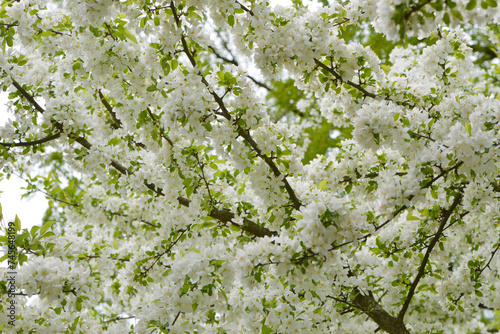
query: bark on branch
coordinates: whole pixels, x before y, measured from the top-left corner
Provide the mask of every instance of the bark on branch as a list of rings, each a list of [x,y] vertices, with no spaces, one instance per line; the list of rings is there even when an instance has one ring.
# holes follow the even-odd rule
[[[261,158],[269,167],[277,179],[281,177],[282,174],[272,159],[262,152],[251,136],[248,130],[243,129],[240,125],[236,124],[238,130],[238,134],[247,141],[259,158]],[[230,113],[224,103],[222,98],[216,92],[212,90],[209,84],[201,72],[198,71],[202,82],[206,87],[220,108],[223,117],[230,121],[234,121]],[[295,209],[299,210],[302,205],[286,178],[286,175],[283,175],[282,181]],[[198,68],[197,64],[192,52],[189,49],[185,36],[181,34],[181,42],[183,46],[183,50],[190,62],[193,68]],[[170,5],[176,23],[179,28],[181,22],[178,15],[173,1],[172,0]]]
[[[10,143],[6,142],[0,142],[0,145],[6,147],[24,147],[33,146],[51,141],[60,137],[62,132],[58,132],[54,134],[38,140],[27,142],[14,142]]]
[[[317,59],[314,59],[317,65],[331,74],[338,80],[342,83],[344,83],[348,84],[356,89],[362,93],[366,97],[376,98],[377,96],[376,94],[369,92],[359,84],[357,84],[349,80],[343,80],[343,79],[340,74],[339,74],[332,68],[327,66]]]
[[[380,306],[380,305],[375,299],[371,291],[368,295],[364,295],[357,289],[357,296],[353,299],[353,304],[360,309],[374,321],[383,330],[391,334],[407,334],[411,333],[407,330],[403,321],[392,316]]]
[[[240,225],[234,222],[235,214],[225,209],[211,208],[210,217],[225,223],[229,223],[238,226],[243,230],[257,237],[274,236],[278,233],[268,229],[247,219],[244,219],[244,224]],[[45,111],[27,91],[16,81],[12,80],[14,86],[30,103],[37,111],[43,114]],[[92,144],[90,143],[83,137],[78,136],[69,132],[68,137],[88,149],[92,149]],[[123,175],[131,175],[132,172],[116,160],[112,159],[110,165]],[[164,194],[162,188],[148,182],[146,186],[157,194],[163,196]],[[179,196],[177,199],[180,205],[188,207],[190,203],[189,199]],[[60,122],[54,121],[54,123],[58,129],[62,129],[63,125]]]
[[[428,262],[433,249],[441,237],[446,224],[449,219],[454,211],[461,201],[463,195],[459,193],[455,198],[454,201],[448,210],[446,210],[442,213],[440,224],[437,231],[432,240],[427,248],[426,252],[423,259],[418,272],[409,290],[407,297],[403,306],[398,316],[398,320],[403,321],[404,316],[414,295],[420,280],[423,276],[425,271],[425,268]]]

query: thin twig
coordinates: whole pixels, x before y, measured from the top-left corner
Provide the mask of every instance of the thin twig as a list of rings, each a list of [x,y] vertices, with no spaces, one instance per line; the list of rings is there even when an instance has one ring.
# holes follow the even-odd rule
[[[280,178],[282,174],[272,159],[262,152],[248,131],[242,128],[237,122],[232,123],[237,127],[238,134],[248,142],[258,157],[262,159],[269,166],[276,178]],[[222,99],[216,92],[211,89],[209,84],[201,71],[198,71],[202,82],[207,88],[221,109],[221,115],[229,121],[234,121],[229,111],[226,107]],[[288,181],[285,175],[282,179],[282,181],[295,209],[299,210],[302,205]],[[197,68],[197,64],[192,52],[189,50],[184,33],[181,36],[181,42],[183,46],[184,52],[188,58],[191,64],[195,68]],[[180,20],[174,5],[173,1],[171,1],[171,7],[174,19],[177,26],[180,26]]]
[[[317,59],[315,58],[314,60],[317,65],[330,73],[338,80],[342,83],[346,83],[355,88],[359,91],[362,92],[365,97],[377,98],[376,97],[378,96],[376,94],[369,92],[365,89],[359,84],[357,84],[349,80],[343,80],[342,76],[336,72],[333,68],[329,67],[321,62]]]
[[[135,316],[131,316],[127,317],[117,317],[107,320],[104,321],[104,323],[107,323],[117,321],[131,319],[135,318]]]
[[[245,218],[243,219],[244,224],[240,225],[234,222],[236,215],[228,210],[226,209],[211,208],[210,215],[208,216],[226,223],[230,223],[257,237],[274,236],[278,234],[260,225]],[[37,111],[43,114],[45,112],[28,92],[22,88],[22,86],[14,80],[12,80],[15,87],[34,107]],[[112,158],[110,165],[123,175],[131,175],[133,172]],[[89,150],[93,147],[84,137],[80,137],[70,132],[67,136],[78,143]],[[163,190],[159,187],[151,183],[146,183],[146,187],[161,196],[165,196]],[[176,198],[181,206],[189,207],[190,201],[183,197],[180,196]],[[55,120],[54,123],[57,127],[62,129],[63,125]]]
[[[456,196],[450,208],[443,213],[440,224],[436,233],[434,237],[427,248],[426,252],[421,263],[417,274],[409,289],[407,297],[404,304],[399,313],[397,319],[400,321],[402,321],[407,310],[410,304],[411,300],[414,295],[420,280],[423,276],[425,271],[425,268],[428,262],[433,249],[441,237],[444,228],[448,220],[456,208],[460,203],[462,199],[462,194],[460,193],[456,195]]]

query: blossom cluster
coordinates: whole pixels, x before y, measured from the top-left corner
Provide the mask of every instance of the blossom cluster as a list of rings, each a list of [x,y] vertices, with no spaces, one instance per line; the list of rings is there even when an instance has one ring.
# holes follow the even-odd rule
[[[28,191],[43,191],[50,203],[42,226],[20,231],[16,242],[19,252],[20,296],[32,298],[19,310],[19,327],[0,327],[4,333],[55,332],[157,333],[372,333],[380,328],[389,333],[456,333],[494,329],[481,315],[484,308],[496,310],[500,300],[499,177],[500,96],[498,51],[500,36],[497,1],[371,1],[367,0],[296,2],[286,7],[265,1],[220,0],[138,1],[84,0],[68,1],[23,0],[6,3],[0,10],[0,86],[8,95],[11,120],[0,128],[0,166],[4,174],[18,173],[29,181]],[[1,269],[0,290],[4,285],[6,271]],[[0,299],[0,310],[5,310],[8,300]]]

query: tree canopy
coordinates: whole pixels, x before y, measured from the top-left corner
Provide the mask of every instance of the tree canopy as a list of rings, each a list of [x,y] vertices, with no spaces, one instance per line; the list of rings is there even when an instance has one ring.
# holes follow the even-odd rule
[[[496,317],[484,317],[484,310],[500,310],[500,132],[500,11],[496,0],[325,0],[314,2],[295,0],[286,5],[264,0],[3,0],[0,10],[0,86],[8,96],[11,120],[0,129],[0,166],[3,178],[15,173],[29,182],[25,193],[44,192],[49,202],[43,225],[24,230],[20,221],[3,223],[4,267],[0,269],[0,326],[3,333],[294,333],[482,333],[496,330]],[[15,320],[8,318],[15,304]]]

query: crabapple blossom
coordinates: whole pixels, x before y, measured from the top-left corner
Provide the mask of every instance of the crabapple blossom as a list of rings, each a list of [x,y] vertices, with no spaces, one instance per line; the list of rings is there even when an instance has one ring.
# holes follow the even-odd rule
[[[5,93],[10,120],[0,129],[0,179],[15,173],[29,182],[25,193],[44,192],[49,202],[43,225],[23,230],[21,221],[4,222],[0,244],[5,253],[0,271],[0,331],[6,333],[371,333],[379,330],[389,333],[474,333],[498,330],[497,321],[483,317],[484,309],[499,311],[500,245],[500,82],[500,18],[497,0],[348,0],[294,1],[229,0],[123,1],[97,0],[4,0],[0,9],[0,86]]]

